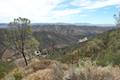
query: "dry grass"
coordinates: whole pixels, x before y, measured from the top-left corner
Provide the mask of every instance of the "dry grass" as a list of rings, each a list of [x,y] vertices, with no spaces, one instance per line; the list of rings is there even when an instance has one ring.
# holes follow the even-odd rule
[[[80,60],[79,65],[75,66],[77,65],[70,65],[68,66],[67,64],[63,64],[57,61],[51,60],[42,60],[34,59],[26,68],[22,70],[21,74],[23,78],[21,79],[24,80],[120,80],[120,68],[118,67],[114,67],[110,65],[105,67],[99,66],[98,66],[94,63],[88,60],[86,61],[81,61]],[[9,77],[10,78],[15,78],[16,75],[17,78],[21,78],[19,74],[19,72],[15,72],[13,76],[11,75],[10,77],[9,75],[5,78]],[[18,71],[20,70],[16,70],[14,71]],[[16,73],[18,74],[15,74]]]
[[[66,69],[66,65],[65,67],[62,66],[65,66],[56,61],[52,60],[40,60],[34,59],[34,61],[33,59],[31,63],[27,68],[26,66],[25,74],[26,76],[22,79],[25,80],[62,80],[64,75],[64,71],[62,70]]]
[[[31,74],[24,78],[23,80],[53,80],[53,75],[54,77],[53,71],[50,69],[45,69],[43,70],[39,70],[34,73]]]
[[[69,80],[67,79],[72,80],[120,80],[120,68],[118,67],[113,67],[110,65],[105,67],[97,66],[97,65],[92,63],[89,61],[83,62],[81,61],[79,65],[79,67],[73,67],[71,71],[68,72],[70,73],[68,73],[66,78],[68,78],[65,80]],[[70,74],[73,73],[73,75]]]

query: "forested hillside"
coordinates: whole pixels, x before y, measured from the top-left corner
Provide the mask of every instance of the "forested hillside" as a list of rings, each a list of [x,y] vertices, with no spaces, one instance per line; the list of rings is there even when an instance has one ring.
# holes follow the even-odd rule
[[[71,53],[68,58],[68,54],[65,58],[64,56],[65,59],[61,59],[64,61],[74,59],[72,60],[79,58],[77,59],[84,58],[91,58],[93,60],[97,60],[97,63],[100,64],[104,65],[111,64],[119,64],[120,62],[119,60],[120,56],[120,28],[116,28],[116,29],[108,31],[109,32],[104,32],[104,33],[97,35],[93,38],[88,41],[85,42],[78,45],[78,47],[74,50],[69,53]]]

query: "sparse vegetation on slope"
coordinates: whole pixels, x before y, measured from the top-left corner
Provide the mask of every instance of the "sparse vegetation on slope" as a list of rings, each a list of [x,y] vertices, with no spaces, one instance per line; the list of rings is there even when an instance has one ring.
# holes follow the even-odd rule
[[[94,63],[89,60],[83,61],[84,60],[79,60],[78,64],[76,65],[69,65],[68,67],[68,64],[63,64],[57,61],[51,60],[42,60],[34,59],[28,66],[22,69],[16,69],[12,71],[9,75],[5,75],[7,76],[1,80],[6,80],[6,77],[10,79],[19,80],[120,80],[120,68],[118,66],[114,67],[110,65],[105,67],[99,66],[98,66]]]
[[[65,58],[65,61],[73,60],[73,62],[76,58],[78,61],[78,59],[87,57],[92,59],[93,60],[97,60],[97,63],[101,65],[106,65],[111,64],[116,65],[120,64],[120,30],[118,27],[117,29],[106,32],[102,34],[98,35],[92,39],[86,42],[85,42],[78,47],[74,50],[73,51],[70,55],[66,55],[66,58],[64,55],[64,59],[61,60],[64,60]]]

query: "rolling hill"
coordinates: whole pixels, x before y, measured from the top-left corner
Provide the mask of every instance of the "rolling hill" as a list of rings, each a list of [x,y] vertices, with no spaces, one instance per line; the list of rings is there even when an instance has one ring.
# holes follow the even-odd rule
[[[66,51],[64,52],[63,50],[62,53],[65,53],[70,47],[74,45],[78,44],[78,40],[82,38],[86,37],[90,38],[96,35],[96,34],[100,34],[109,30],[113,29],[113,27],[109,26],[102,27],[93,25],[88,25],[72,24],[62,24],[64,23],[58,24],[57,23],[51,24],[53,23],[49,24],[45,23],[47,24],[32,24],[33,31],[33,35],[40,43],[40,49],[48,49],[54,47],[55,49],[59,49],[60,49],[61,52],[61,49],[66,48],[64,50]],[[0,42],[1,42],[5,40],[1,37],[4,35],[2,32],[4,29],[8,28],[8,25],[7,24],[0,24],[1,29],[0,30],[1,30],[0,33]],[[2,55],[4,46],[1,45],[0,50],[1,48],[0,52],[1,50],[0,54]],[[57,54],[59,51],[59,50],[58,51],[56,50]]]
[[[63,23],[65,24],[60,23],[62,24],[58,23],[60,24],[56,23],[52,24],[48,23],[50,24],[35,24],[31,25],[33,26],[34,35],[39,42],[41,43],[40,47],[45,48],[51,47],[51,44],[53,47],[53,45],[57,47],[61,48],[75,44],[77,44],[79,39],[86,37],[88,37],[88,38],[93,36],[97,34],[99,34],[112,29],[114,27],[112,26],[105,26],[103,27],[96,25],[97,26],[93,25],[85,25],[71,24],[67,24]]]
[[[70,53],[65,56],[64,55],[64,60],[62,57],[63,62],[68,60],[68,62],[72,60],[71,59],[74,61],[75,60],[77,60],[81,58],[91,58],[93,60],[97,61],[97,63],[102,65],[115,64],[115,65],[120,63],[120,28],[116,28],[116,29],[111,30],[103,33],[101,34],[96,35],[94,38],[92,38],[89,40],[78,45],[73,45],[75,46],[73,47],[77,46],[76,47],[74,50],[67,52]]]

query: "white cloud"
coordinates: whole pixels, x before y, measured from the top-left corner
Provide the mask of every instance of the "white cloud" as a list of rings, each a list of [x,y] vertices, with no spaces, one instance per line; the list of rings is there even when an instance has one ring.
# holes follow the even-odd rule
[[[65,0],[0,0],[0,16],[3,20],[4,17],[6,20],[7,16],[9,18],[13,18],[21,16],[22,17],[26,17],[34,20],[35,18],[38,19],[46,17],[47,17],[51,16],[49,15],[56,6],[60,3],[64,1]]]
[[[93,9],[93,10],[98,8],[107,7],[105,6],[117,5],[117,7],[120,3],[120,0],[93,0],[95,1],[91,0],[70,0],[73,1],[69,4],[71,4],[78,7],[79,8],[71,8],[71,6],[67,6],[69,7],[68,9],[64,9],[64,6],[60,6],[58,5],[61,3],[67,0],[0,0],[0,20],[1,20],[0,22],[7,22],[5,21],[9,22],[15,18],[21,16],[19,17],[24,17],[28,18],[33,21],[36,22],[49,22],[55,19],[58,20],[62,20],[62,21],[66,20],[66,21],[71,19],[71,15],[77,14],[81,13],[80,16],[87,16],[85,15],[86,14],[82,15],[81,10],[88,9]],[[62,7],[62,10],[58,10],[61,8]],[[64,5],[68,5],[66,4],[61,4]],[[55,9],[57,8],[59,7],[59,9]]]
[[[54,17],[61,17],[68,16],[73,14],[77,14],[81,12],[81,10],[79,9],[65,9],[67,10],[62,10],[54,11],[53,13]]]
[[[95,1],[89,0],[75,0],[70,3],[75,6],[76,6],[87,9],[96,9],[105,7],[110,6],[116,5],[120,5],[120,0],[93,0]]]

